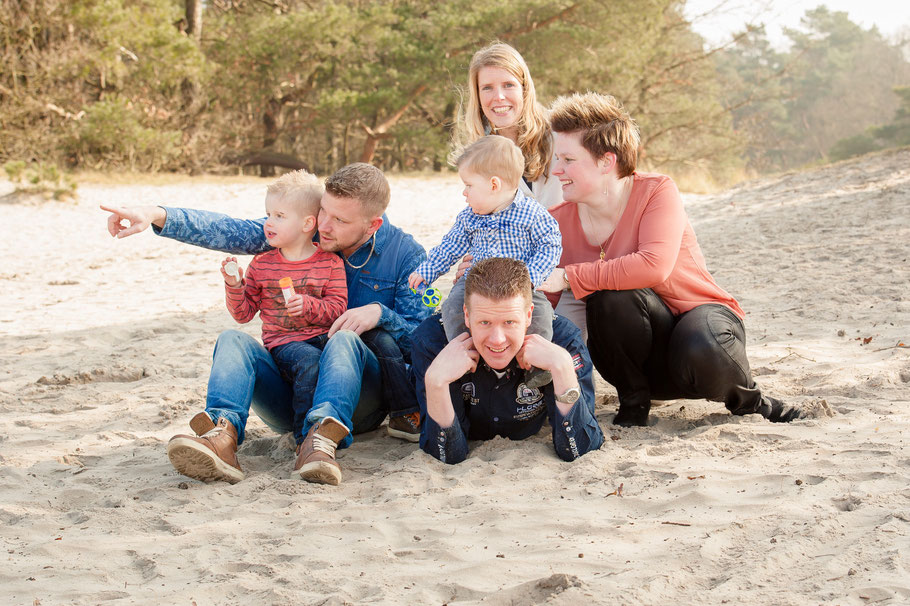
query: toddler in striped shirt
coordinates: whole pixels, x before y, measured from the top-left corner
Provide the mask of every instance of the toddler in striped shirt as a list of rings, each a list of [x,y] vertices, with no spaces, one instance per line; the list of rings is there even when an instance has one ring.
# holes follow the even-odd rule
[[[262,339],[284,380],[293,386],[294,432],[298,444],[303,440],[302,431],[303,423],[311,406],[317,379],[319,357],[328,339],[327,334],[334,321],[347,309],[347,282],[342,259],[336,254],[324,251],[313,241],[324,187],[317,177],[303,170],[284,174],[268,187],[265,203],[267,218],[263,227],[265,237],[273,249],[254,257],[244,275],[241,269],[235,266],[239,275],[234,275],[225,269],[228,263],[236,263],[236,258],[228,257],[222,263],[227,308],[238,323],[248,323],[258,312],[262,321]],[[284,278],[290,278],[294,293],[286,298],[279,283]]]
[[[474,263],[491,257],[507,257],[522,261],[527,265],[532,283],[535,289],[548,277],[559,261],[562,251],[561,236],[557,222],[537,201],[524,195],[518,186],[524,170],[524,159],[520,149],[510,140],[498,135],[488,135],[468,146],[456,161],[468,206],[457,215],[454,226],[443,238],[441,244],[430,250],[427,259],[409,276],[409,286],[414,290],[424,283],[428,286],[466,254],[472,254]],[[467,331],[464,315],[464,277],[456,282],[441,309],[446,336],[450,340]],[[548,340],[552,339],[553,310],[544,293],[535,290],[532,297],[533,311],[527,334],[539,334]],[[550,382],[549,373],[534,370],[527,375],[526,386],[534,388]]]

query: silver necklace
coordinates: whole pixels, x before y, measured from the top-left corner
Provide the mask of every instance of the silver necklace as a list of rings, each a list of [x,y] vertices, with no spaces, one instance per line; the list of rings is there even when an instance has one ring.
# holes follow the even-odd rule
[[[354,265],[342,254],[342,256],[349,267],[353,269],[360,269],[364,267],[369,261],[374,251],[375,247],[375,233],[371,238],[371,249],[369,254],[365,261],[361,264],[356,266]]]

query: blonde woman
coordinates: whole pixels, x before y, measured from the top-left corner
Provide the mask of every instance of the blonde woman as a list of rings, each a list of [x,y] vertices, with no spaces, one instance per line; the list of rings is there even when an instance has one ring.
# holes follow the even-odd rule
[[[520,148],[525,160],[525,168],[520,187],[524,194],[535,198],[545,209],[563,201],[559,180],[550,174],[553,137],[544,109],[537,100],[534,84],[527,66],[519,52],[508,44],[494,43],[476,52],[472,59],[469,70],[467,98],[458,121],[456,133],[456,155],[466,146],[488,134],[496,134],[509,138]]]

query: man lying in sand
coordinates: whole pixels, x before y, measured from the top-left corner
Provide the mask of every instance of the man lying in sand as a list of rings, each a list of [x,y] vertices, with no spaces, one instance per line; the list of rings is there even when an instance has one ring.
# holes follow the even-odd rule
[[[323,250],[338,253],[344,261],[348,292],[348,309],[330,326],[328,340],[319,359],[319,373],[313,399],[314,409],[324,403],[333,407],[346,432],[327,431],[314,455],[338,472],[330,477],[340,482],[340,468],[335,460],[333,444],[343,448],[352,444],[351,434],[374,430],[390,413],[389,433],[416,442],[419,434],[419,410],[406,363],[410,356],[412,331],[430,312],[408,289],[407,278],[425,258],[425,251],[412,237],[388,222],[384,214],[390,198],[389,184],[379,169],[359,162],[342,168],[327,179],[318,218],[319,243]],[[257,254],[270,249],[263,230],[264,218],[257,221],[239,220],[214,212],[158,207],[102,208],[111,212],[107,227],[114,237],[130,236],[154,224],[156,233],[180,241],[233,254]],[[219,337],[211,375],[233,378],[233,383],[247,386],[235,396],[235,402],[251,402],[252,409],[272,429],[283,434],[294,429],[293,391],[271,364],[262,364],[261,345],[252,337],[238,331],[228,331]],[[237,414],[238,445],[243,442],[247,414]],[[207,400],[206,409],[224,408]],[[191,427],[197,432],[211,428]],[[305,479],[324,482],[323,477]],[[217,423],[218,414],[208,415]],[[209,478],[231,481],[229,477]]]
[[[570,461],[602,445],[604,436],[594,416],[594,391],[591,361],[578,329],[565,318],[555,317],[553,324],[553,342],[526,332],[532,317],[532,287],[527,267],[520,261],[507,258],[489,258],[475,264],[465,278],[464,319],[470,334],[464,333],[447,343],[444,330],[436,316],[424,321],[413,334],[413,369],[417,378],[418,397],[426,413],[420,444],[422,449],[443,462],[454,464],[465,460],[468,450],[467,439],[487,440],[498,435],[518,440],[536,435],[545,419],[549,419],[556,453],[563,460]],[[533,366],[552,373],[552,383],[536,388],[527,388],[523,369]]]

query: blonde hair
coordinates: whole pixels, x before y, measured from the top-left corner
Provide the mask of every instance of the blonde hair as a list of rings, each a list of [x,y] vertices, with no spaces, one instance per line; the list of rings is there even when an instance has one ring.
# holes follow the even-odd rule
[[[636,168],[640,144],[640,136],[637,124],[613,96],[589,92],[584,94],[561,96],[555,100],[550,110],[550,119],[553,130],[559,133],[580,133],[582,146],[597,160],[609,152],[615,153],[617,159],[618,175],[621,178],[632,175]]]
[[[531,181],[548,176],[552,150],[551,131],[543,107],[537,100],[534,84],[525,61],[516,49],[506,43],[493,43],[475,53],[471,61],[468,76],[468,100],[460,106],[456,135],[456,148],[453,155],[458,155],[461,149],[487,134],[487,129],[492,127],[484,115],[479,98],[478,81],[479,71],[485,67],[502,68],[509,72],[522,86],[523,107],[519,118],[517,143],[524,157],[524,176]]]
[[[325,186],[327,191],[334,196],[341,198],[354,199],[360,203],[363,217],[369,219],[380,216],[385,212],[390,200],[390,186],[382,171],[376,167],[365,163],[354,163],[343,167],[326,179]]]
[[[526,308],[532,304],[532,285],[528,269],[525,263],[516,259],[501,257],[494,257],[482,260],[472,265],[465,277],[464,295],[465,305],[470,310],[470,295],[477,294],[489,300],[497,302],[519,296],[524,300]]]
[[[514,189],[518,187],[524,168],[524,159],[520,149],[508,138],[497,135],[488,135],[476,141],[464,149],[456,161],[456,166],[460,169],[464,169],[486,178],[499,177],[507,189]]]
[[[314,175],[304,170],[297,170],[283,175],[267,186],[267,194],[292,203],[294,207],[301,216],[318,215],[324,188],[319,179]]]

